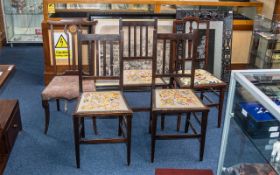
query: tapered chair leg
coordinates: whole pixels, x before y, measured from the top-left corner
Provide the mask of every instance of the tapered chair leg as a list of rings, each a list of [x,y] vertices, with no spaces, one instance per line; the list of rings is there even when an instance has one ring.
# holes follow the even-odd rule
[[[92,120],[93,129],[96,136],[97,134],[98,136],[97,122],[95,117],[93,117]]]
[[[79,144],[80,140],[80,132],[79,134],[80,119],[78,117],[74,116],[73,115],[73,119],[74,135],[75,151],[76,160],[76,164],[77,168],[80,168],[80,142]]]
[[[179,113],[177,119],[177,128],[176,126],[177,133],[180,129],[181,121],[182,115],[183,114]]]
[[[155,151],[156,135],[157,121],[157,117],[156,113],[152,113],[152,117],[151,132],[151,161],[153,164],[154,160]]]
[[[58,99],[56,99],[57,111],[60,111],[60,100]]]
[[[163,114],[161,114],[161,130],[164,130],[165,126],[165,115]]]
[[[121,126],[122,124],[123,116],[119,116],[118,130],[118,136],[121,136],[122,134],[122,130]]]
[[[44,132],[46,135],[48,130],[50,117],[49,104],[47,100],[43,100],[42,103],[43,109],[44,107],[45,117],[45,127]]]
[[[131,126],[132,116],[126,116],[127,122],[127,162],[128,166],[130,165],[131,157]]]
[[[221,126],[222,118],[223,105],[224,101],[224,88],[221,88],[220,91],[219,99],[218,112],[218,128],[222,127]]]
[[[84,122],[85,118],[83,116],[80,120],[81,125],[82,125],[81,129],[81,133],[80,134],[81,138],[85,138],[85,120]]]
[[[202,112],[201,129],[201,133],[200,148],[200,154],[199,158],[201,162],[203,159],[204,154],[205,142],[206,135],[207,125],[208,115],[208,111],[203,111],[205,112]]]
[[[186,119],[185,128],[185,133],[188,133],[189,126],[190,124],[190,120],[191,114],[189,111],[186,115]]]

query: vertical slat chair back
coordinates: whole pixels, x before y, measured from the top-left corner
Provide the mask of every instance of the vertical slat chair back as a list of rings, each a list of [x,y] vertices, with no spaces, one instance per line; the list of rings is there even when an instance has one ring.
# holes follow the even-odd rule
[[[198,33],[197,29],[192,31],[194,32],[185,34],[183,33],[161,33],[155,34],[155,47],[157,55],[156,59],[154,61],[153,65],[155,70],[152,76],[152,84],[155,89],[155,79],[157,78],[164,79],[168,78],[171,83],[172,83],[174,79],[182,77],[190,77],[191,81],[190,82],[190,88],[194,88],[194,70],[195,72],[194,62],[197,56],[197,47]],[[182,53],[178,55],[177,48],[181,42],[183,48]],[[187,62],[190,63],[191,67],[190,71],[185,71],[185,66]]]
[[[203,42],[197,44],[201,44],[203,46],[197,46],[202,48],[197,49],[200,53],[195,61],[196,65],[194,66],[197,68],[201,68],[206,70],[208,69],[209,47],[210,24],[210,21],[208,20],[200,20],[199,17],[188,16],[181,20],[175,20],[173,23],[173,32],[176,33],[192,33],[194,29],[201,30],[205,30],[205,33],[200,33],[197,35],[201,35],[205,37],[203,40]],[[180,46],[179,49],[179,53],[182,53],[181,48]]]
[[[70,18],[72,19],[54,20],[49,20],[47,21],[49,28],[52,45],[51,51],[52,55],[52,60],[53,70],[56,76],[57,75],[71,75],[75,74],[76,75],[78,74],[77,51],[77,33],[83,30],[84,29],[86,29],[88,33],[93,33],[95,32],[95,28],[97,21],[87,21],[86,19],[80,18]],[[67,44],[66,48],[63,48],[65,54],[65,49],[67,53],[65,57],[66,57],[67,61],[63,61],[63,63],[58,64],[57,60],[62,59],[60,60],[65,60],[65,58],[58,58],[59,53],[55,53],[59,51],[56,47],[60,44],[60,39],[63,39],[66,43],[63,45]],[[61,35],[59,37],[58,39],[54,39],[58,37],[59,36],[55,36],[57,32]],[[64,46],[59,46],[62,47],[66,47]]]
[[[130,69],[152,69],[152,59],[154,58],[153,47],[153,36],[154,32],[152,31],[157,31],[157,18],[152,21],[125,21],[121,19],[120,18],[119,27],[119,32],[123,31],[123,38],[124,36],[123,45],[123,64],[127,63],[129,64],[133,62],[139,64],[137,64]],[[145,66],[147,67],[142,67]],[[138,68],[141,67],[143,68]]]
[[[79,73],[79,81],[80,93],[83,89],[83,80],[90,79],[95,81],[98,80],[120,80],[120,73],[113,68],[119,68],[122,57],[122,46],[121,48],[122,39],[121,34],[83,34],[80,32],[78,33],[79,57],[78,61]],[[85,50],[82,50],[83,46],[87,46],[88,56],[88,63],[83,63],[83,53],[85,56]],[[122,86],[120,86],[116,89],[122,89]]]

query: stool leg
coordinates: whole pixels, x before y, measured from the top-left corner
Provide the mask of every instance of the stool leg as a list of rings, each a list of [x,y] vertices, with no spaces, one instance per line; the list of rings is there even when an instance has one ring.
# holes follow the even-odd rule
[[[128,166],[130,165],[131,157],[131,126],[132,116],[128,115],[130,116],[126,116],[127,120],[127,162]]]
[[[182,116],[181,115],[183,114],[179,113],[177,119],[177,128],[176,126],[177,133],[180,129],[181,121]]]
[[[224,97],[224,88],[221,88],[220,91],[219,99],[218,112],[218,128],[222,127],[221,126],[222,116],[223,107]]]
[[[187,115],[186,118],[185,129],[185,133],[187,133],[189,128],[190,122],[191,113],[189,112],[185,115]]]
[[[80,168],[80,144],[79,146],[80,142],[79,144],[80,140],[80,134],[79,132],[80,120],[77,116],[73,116],[73,120],[74,134],[75,149],[76,163],[77,168]]]
[[[208,111],[203,111],[205,112],[202,112],[201,130],[201,134],[200,147],[200,161],[204,160],[203,159],[204,153],[205,143],[206,133],[207,127]]]
[[[56,99],[57,111],[60,111],[60,100],[58,99]]]
[[[43,100],[42,103],[43,109],[44,107],[45,117],[45,127],[44,132],[46,135],[48,130],[50,117],[49,104],[47,100]]]
[[[152,115],[152,120],[151,135],[151,161],[153,164],[154,160],[155,148],[156,136],[157,120],[157,114],[153,112]]]
[[[122,135],[122,131],[121,127],[122,123],[122,116],[119,116],[118,130],[118,136],[121,136]]]

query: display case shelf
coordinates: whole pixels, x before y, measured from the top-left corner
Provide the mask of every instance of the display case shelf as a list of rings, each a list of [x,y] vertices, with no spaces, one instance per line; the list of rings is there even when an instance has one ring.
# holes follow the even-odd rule
[[[229,175],[234,172],[237,172],[241,174],[261,174],[259,173],[275,175],[280,174],[280,162],[278,159],[277,155],[280,155],[280,142],[278,141],[280,137],[280,83],[280,69],[264,69],[262,70],[255,70],[233,71],[231,77],[228,100],[226,110],[219,163],[217,174],[220,175]]]
[[[2,12],[3,10],[5,29],[6,39],[7,43],[42,43],[41,21],[43,20],[43,0],[9,0],[11,1],[2,0],[3,7]]]

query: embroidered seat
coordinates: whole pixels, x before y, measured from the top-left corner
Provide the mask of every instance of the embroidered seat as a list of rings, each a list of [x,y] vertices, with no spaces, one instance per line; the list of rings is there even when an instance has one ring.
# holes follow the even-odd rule
[[[124,85],[142,85],[140,84],[147,85],[151,85],[152,83],[152,70],[124,70]],[[167,82],[160,78],[157,78],[156,80],[156,84],[159,85],[163,85],[167,84]]]
[[[42,99],[45,100],[58,99],[56,98],[71,100],[79,97],[79,80],[78,76],[55,76],[46,88],[43,90],[42,95]],[[83,80],[84,86],[84,91],[95,91],[95,87],[94,82],[93,80],[85,80],[84,82]]]
[[[77,113],[81,113],[85,112],[89,113],[100,112],[109,112],[111,115],[112,113],[125,112],[130,111],[127,105],[121,92],[119,91],[105,91],[101,92],[95,91],[97,92],[86,92],[82,93],[80,101],[77,108]]]
[[[196,69],[195,71],[194,84],[195,88],[197,86],[209,85],[213,84],[214,85],[220,84],[224,84],[224,82],[220,80],[210,73],[205,70],[201,69]],[[178,78],[178,82],[180,85],[180,87],[190,86],[190,78],[186,77],[183,78]],[[184,72],[189,73],[190,73],[190,70],[187,70]]]
[[[196,109],[203,108],[204,110],[205,106],[199,99],[193,91],[189,89],[156,89],[155,92],[155,107],[154,109],[177,109],[196,108]]]

